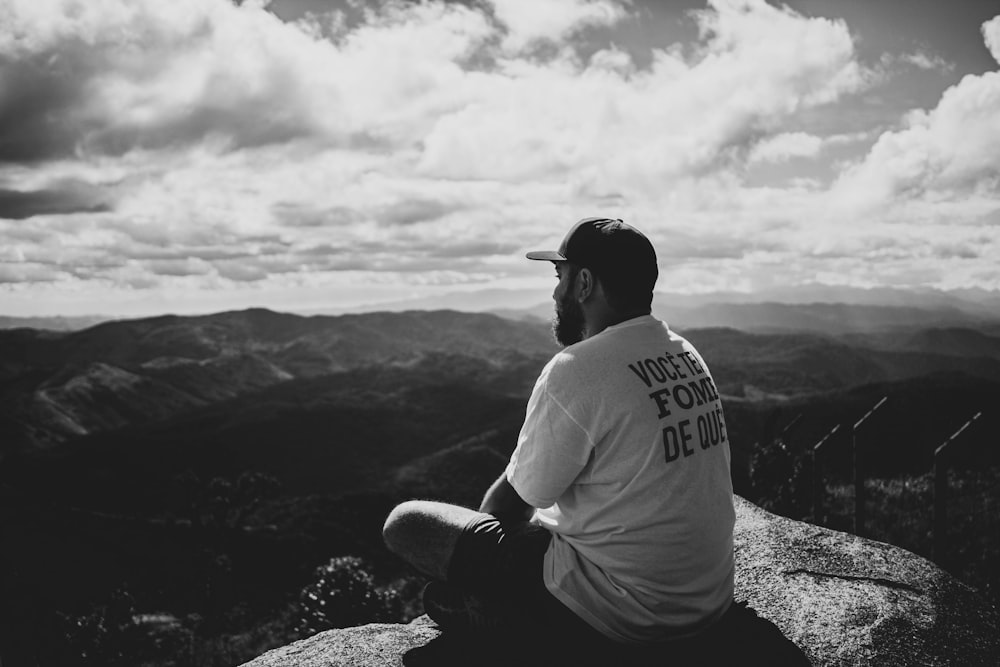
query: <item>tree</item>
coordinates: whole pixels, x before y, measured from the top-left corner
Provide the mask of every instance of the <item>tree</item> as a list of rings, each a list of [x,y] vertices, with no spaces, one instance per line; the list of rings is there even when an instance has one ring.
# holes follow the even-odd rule
[[[385,590],[378,588],[363,560],[353,556],[333,557],[329,562],[315,570],[313,582],[302,590],[299,601],[300,609],[299,632],[306,637],[324,630],[358,625],[374,622],[398,621],[402,614],[401,601],[397,593],[392,589]]]
[[[64,664],[81,665],[135,665],[142,650],[143,632],[135,620],[136,610],[134,598],[123,586],[113,592],[104,602],[95,606],[88,615],[76,617],[63,617],[64,635],[63,655],[59,658]]]
[[[776,408],[768,417],[763,426],[760,439],[755,444],[751,462],[750,475],[756,503],[767,510],[793,518],[801,518],[807,513],[809,504],[809,470],[802,452],[793,450],[790,440],[791,431],[799,418],[794,419],[782,430],[778,429],[781,412]]]

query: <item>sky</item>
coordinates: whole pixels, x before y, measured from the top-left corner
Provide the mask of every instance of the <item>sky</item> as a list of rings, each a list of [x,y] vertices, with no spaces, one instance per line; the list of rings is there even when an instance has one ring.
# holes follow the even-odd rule
[[[991,0],[790,0],[691,0],[271,0],[3,0],[0,4],[0,315],[201,313],[257,306],[293,311],[339,309],[468,291],[521,290],[546,300],[555,282],[551,268],[524,259],[525,251],[554,248],[576,219],[592,216],[620,217],[649,235],[658,251],[661,290],[691,294],[809,285],[867,288],[1000,290],[1000,6]]]

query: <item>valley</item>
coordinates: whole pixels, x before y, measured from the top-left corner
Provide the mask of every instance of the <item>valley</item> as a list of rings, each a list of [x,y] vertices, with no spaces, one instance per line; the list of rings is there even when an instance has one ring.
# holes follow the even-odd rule
[[[435,310],[306,317],[257,309],[211,315],[108,322],[71,333],[24,329],[0,331],[0,498],[0,537],[8,547],[1,558],[5,642],[28,652],[66,635],[61,621],[91,614],[122,588],[142,613],[166,613],[206,648],[228,638],[249,655],[263,644],[288,641],[296,597],[316,566],[335,555],[355,555],[369,564],[379,584],[412,591],[403,567],[381,546],[380,524],[394,503],[414,496],[472,505],[503,468],[515,442],[529,392],[540,369],[556,349],[544,321]],[[717,327],[681,329],[707,360],[723,400],[736,493],[799,518],[810,518],[805,502],[812,446],[839,423],[842,432],[824,454],[832,512],[825,520],[841,527],[842,488],[850,481],[849,427],[884,396],[886,406],[865,426],[864,443],[871,479],[926,479],[934,449],[977,410],[982,416],[957,449],[953,468],[988,476],[1000,468],[995,405],[1000,404],[1000,337],[984,328],[893,326],[834,334],[811,331],[760,332]],[[967,580],[997,594],[978,561],[990,558],[982,546],[966,548],[959,569]],[[780,467],[764,456],[778,441],[785,455]],[[926,548],[925,538],[893,535],[893,539]],[[910,525],[881,518],[878,526]],[[976,533],[975,524],[964,524],[963,535]],[[895,508],[895,495],[877,502]]]

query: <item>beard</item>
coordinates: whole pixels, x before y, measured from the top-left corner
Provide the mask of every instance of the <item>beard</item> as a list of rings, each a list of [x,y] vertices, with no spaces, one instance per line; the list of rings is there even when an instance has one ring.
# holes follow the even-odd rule
[[[564,347],[574,344],[583,340],[585,323],[581,305],[567,294],[561,300],[556,303],[552,329],[555,340]]]

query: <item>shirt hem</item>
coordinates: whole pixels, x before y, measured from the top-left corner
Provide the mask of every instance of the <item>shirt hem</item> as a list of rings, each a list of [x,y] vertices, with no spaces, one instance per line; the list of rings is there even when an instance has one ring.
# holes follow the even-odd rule
[[[507,481],[524,502],[537,509],[543,509],[551,506],[555,501],[548,502],[542,501],[537,498],[527,496],[519,486],[521,486],[520,481],[515,483],[514,477],[508,469],[505,473]]]

